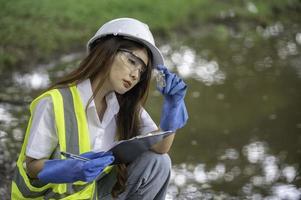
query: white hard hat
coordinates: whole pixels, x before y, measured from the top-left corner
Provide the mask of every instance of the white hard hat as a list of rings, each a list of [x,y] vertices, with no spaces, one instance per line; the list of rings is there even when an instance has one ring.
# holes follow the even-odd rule
[[[153,66],[162,65],[164,65],[164,60],[162,55],[159,49],[156,47],[154,39],[152,34],[149,29],[148,25],[137,20],[132,18],[120,18],[109,21],[102,26],[101,26],[94,36],[89,40],[87,44],[87,49],[89,53],[91,46],[94,41],[102,37],[109,35],[120,36],[124,36],[128,38],[141,43],[148,47],[151,52],[153,56]]]

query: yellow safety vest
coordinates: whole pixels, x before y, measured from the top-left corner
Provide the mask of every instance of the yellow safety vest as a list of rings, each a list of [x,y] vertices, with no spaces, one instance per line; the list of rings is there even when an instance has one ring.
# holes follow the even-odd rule
[[[15,173],[12,182],[11,199],[14,200],[28,199],[32,200],[45,199],[62,199],[66,200],[91,199],[97,199],[97,189],[95,181],[90,183],[79,181],[67,184],[44,184],[37,179],[30,179],[26,173],[25,154],[27,144],[34,110],[39,100],[47,96],[52,98],[55,122],[58,139],[58,146],[51,156],[51,159],[65,159],[61,154],[60,156],[60,151],[66,151],[75,154],[79,154],[91,151],[89,133],[85,111],[85,107],[83,105],[78,91],[75,85],[69,87],[51,90],[46,92],[38,97],[31,103],[30,108],[31,115],[20,154],[18,159]],[[103,173],[108,173],[111,171],[111,167],[106,167]]]

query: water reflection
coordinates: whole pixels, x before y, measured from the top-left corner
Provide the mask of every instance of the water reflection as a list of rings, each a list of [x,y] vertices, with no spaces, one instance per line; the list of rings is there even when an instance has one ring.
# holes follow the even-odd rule
[[[247,2],[247,10],[250,12],[255,14],[258,13],[258,10],[256,6],[253,2]]]
[[[35,90],[39,89],[44,88],[49,85],[49,76],[47,71],[42,71],[44,72],[36,72],[29,74],[23,74],[15,73],[13,79],[20,87],[26,88],[30,90]]]
[[[250,163],[257,163],[263,159],[265,155],[266,146],[265,145],[263,142],[255,142],[243,147],[243,152],[244,154],[247,158]]]
[[[296,43],[292,41],[287,41],[289,42],[279,42],[279,46],[280,46],[278,50],[278,55],[281,59],[285,59],[289,56],[297,55],[298,53],[298,51]]]
[[[301,45],[301,33],[297,33],[295,38],[297,43],[300,45]]]
[[[239,159],[239,152],[233,148],[229,148],[224,151],[226,152],[217,159],[221,160],[235,160]]]
[[[16,120],[16,118],[12,116],[13,115],[9,112],[7,107],[11,107],[10,105],[0,104],[0,123],[4,125],[5,126],[9,126],[9,125],[12,121]]]
[[[198,56],[194,50],[186,46],[182,46],[177,50],[173,49],[168,45],[164,45],[166,46],[160,47],[161,51],[165,54],[166,61],[166,65],[170,70],[174,70],[174,66],[181,77],[186,78],[193,78],[204,83],[205,85],[210,86],[216,84],[221,84],[225,81],[226,77],[225,73],[219,69],[219,65],[217,61],[209,61],[202,57]]]
[[[268,26],[265,28],[259,27],[258,25],[257,30],[257,32],[262,35],[263,38],[268,39],[268,38],[277,36],[282,32],[284,31],[284,28],[282,23],[280,22],[276,22],[275,24]]]
[[[168,199],[254,199],[274,199],[297,200],[301,199],[301,188],[294,183],[297,177],[297,169],[295,166],[287,164],[285,160],[282,159],[282,163],[278,162],[281,160],[275,155],[269,154],[269,147],[266,141],[255,141],[245,145],[240,149],[229,148],[224,150],[224,153],[218,157],[218,161],[215,166],[209,167],[204,163],[199,163],[195,165],[183,163],[173,166],[171,177],[171,184],[168,190]],[[239,188],[231,194],[224,191],[219,191],[218,185],[223,184],[235,185],[237,182],[241,183]],[[247,159],[247,162],[238,166],[233,166],[233,163],[229,162],[239,159],[239,155],[239,151],[243,157],[241,160]],[[236,192],[236,196],[232,194]]]
[[[289,185],[279,184],[277,185],[272,187],[272,196],[268,196],[271,198],[275,198],[274,197],[281,199],[294,200],[296,199],[297,200],[301,198],[301,192],[300,188],[299,190],[293,185],[287,184]]]

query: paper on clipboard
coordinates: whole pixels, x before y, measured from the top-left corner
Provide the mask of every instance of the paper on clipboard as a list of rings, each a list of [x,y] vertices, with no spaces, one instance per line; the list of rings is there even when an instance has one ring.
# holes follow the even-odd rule
[[[127,164],[133,161],[139,156],[143,153],[147,151],[154,145],[173,133],[172,131],[157,131],[159,132],[155,132],[145,135],[140,135],[132,138],[128,140],[123,140],[119,141],[112,146],[112,147],[108,150],[113,152],[115,159],[113,164],[118,164],[123,163]]]

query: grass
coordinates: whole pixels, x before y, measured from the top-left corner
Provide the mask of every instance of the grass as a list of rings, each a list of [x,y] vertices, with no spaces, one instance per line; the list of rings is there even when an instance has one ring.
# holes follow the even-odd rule
[[[276,18],[280,18],[274,14],[276,12],[281,14],[283,10],[294,8],[293,12],[297,12],[300,8],[297,0],[292,0],[282,1],[278,0],[264,1],[256,0],[252,1],[257,9],[257,13],[252,13],[247,10],[247,2],[236,0],[221,1],[195,0],[186,1],[174,0],[147,0],[143,1],[139,0],[130,0],[126,1],[116,0],[104,0],[100,1],[84,0],[64,0],[60,1],[44,0],[35,0],[25,1],[21,0],[11,1],[0,0],[0,4],[2,9],[0,13],[0,25],[2,28],[0,32],[1,43],[0,50],[0,71],[15,69],[19,70],[31,68],[38,63],[47,62],[55,58],[59,55],[73,51],[84,51],[87,40],[94,34],[101,24],[111,19],[119,17],[132,17],[140,19],[149,25],[155,36],[168,37],[172,34],[173,30],[190,29],[196,27],[206,28],[206,23],[225,23],[222,21],[231,20],[235,22],[240,20],[259,21],[264,24],[270,23]],[[233,18],[230,13],[235,13]],[[222,14],[226,17],[221,19]]]
[[[111,0],[98,1],[82,0],[75,1],[69,0],[60,1],[40,0],[20,1],[1,1],[1,6],[2,10],[0,16],[1,18],[0,23],[1,27],[6,27],[0,30],[0,37],[2,38],[0,52],[0,59],[1,69],[5,66],[10,67],[27,64],[32,65],[38,62],[43,62],[56,55],[66,52],[85,48],[85,44],[90,37],[94,34],[101,24],[111,19],[119,17],[132,17],[137,18],[147,23],[154,32],[166,32],[182,18],[188,14],[190,7],[198,1],[194,0],[190,1],[190,4],[176,0],[163,1],[157,0],[147,1],[131,0],[127,1]]]

